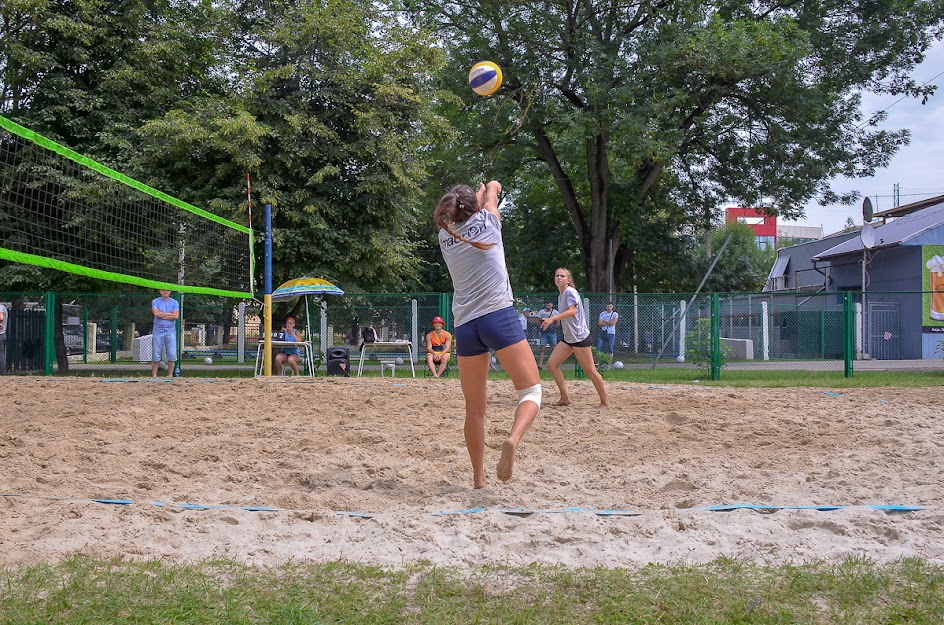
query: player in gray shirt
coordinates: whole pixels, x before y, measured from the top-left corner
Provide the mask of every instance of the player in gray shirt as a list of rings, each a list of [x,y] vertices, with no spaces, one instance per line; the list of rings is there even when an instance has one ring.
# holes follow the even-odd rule
[[[473,470],[473,488],[484,488],[487,484],[485,469],[485,416],[487,400],[487,380],[492,350],[512,381],[519,397],[510,434],[504,441],[496,472],[499,480],[506,482],[512,478],[515,455],[522,438],[536,418],[541,402],[541,386],[537,367],[513,306],[513,297],[505,261],[501,230],[501,216],[498,207],[501,185],[494,180],[474,191],[464,184],[454,187],[442,197],[432,215],[439,229],[440,247],[454,285],[453,308],[455,326],[453,335],[461,385],[466,404],[465,439]]]
[[[573,354],[592,382],[599,395],[602,407],[609,407],[609,401],[602,377],[595,367],[591,348],[592,343],[585,313],[578,291],[573,287],[573,278],[569,269],[559,267],[555,272],[555,284],[559,291],[558,308],[561,312],[554,316],[549,317],[542,322],[542,329],[546,329],[554,321],[561,321],[564,338],[554,349],[548,360],[548,366],[560,391],[560,398],[556,405],[564,406],[571,403],[561,369],[563,362]]]

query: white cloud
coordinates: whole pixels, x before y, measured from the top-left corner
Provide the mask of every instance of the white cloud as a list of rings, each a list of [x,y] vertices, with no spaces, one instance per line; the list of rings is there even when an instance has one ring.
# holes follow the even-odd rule
[[[861,195],[870,197],[876,212],[893,208],[894,185],[898,184],[901,205],[944,193],[944,89],[940,89],[924,106],[919,101],[908,97],[898,102],[900,96],[864,96],[862,109],[866,116],[885,107],[889,117],[879,127],[891,129],[909,128],[911,132],[911,143],[901,149],[892,159],[888,168],[878,171],[874,177],[859,179],[836,178],[833,182],[833,188],[838,191],[858,190]],[[823,226],[825,235],[841,230],[850,216],[857,225],[862,223],[861,202],[850,206],[837,205],[822,207],[814,202],[806,206],[806,217],[795,222],[783,222],[790,225]],[[912,76],[920,83],[931,82],[938,85],[944,84],[944,76],[939,75],[944,69],[944,43],[938,41]]]

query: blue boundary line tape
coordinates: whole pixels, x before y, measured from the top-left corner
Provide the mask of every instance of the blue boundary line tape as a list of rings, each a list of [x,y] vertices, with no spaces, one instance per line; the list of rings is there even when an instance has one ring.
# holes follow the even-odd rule
[[[727,512],[746,510],[769,514],[782,510],[811,510],[825,512],[856,508],[876,510],[888,513],[900,513],[920,511],[929,509],[923,506],[894,504],[847,505],[780,505],[737,503],[698,507],[669,509],[678,512],[696,512],[700,511]],[[263,505],[236,505],[222,504],[180,503],[157,501],[140,502],[130,499],[84,498],[21,494],[23,493],[0,493],[0,497],[41,499],[55,501],[83,502],[125,506],[136,505],[150,505],[158,507],[188,510],[241,510],[251,512],[283,512],[291,510]],[[639,511],[626,509],[599,509],[583,507],[568,507],[548,509],[542,508],[478,508],[451,510],[429,513],[430,516],[471,515],[489,511],[499,512],[511,516],[524,518],[537,514],[555,514],[579,512],[586,512],[601,517],[622,517],[641,516],[648,512],[656,512],[664,510]],[[336,511],[334,515],[352,518],[371,519],[375,517],[376,513],[352,511]]]
[[[471,509],[467,509],[437,512],[430,515],[434,516],[440,516],[459,515],[474,514],[487,511],[487,508],[473,508]]]

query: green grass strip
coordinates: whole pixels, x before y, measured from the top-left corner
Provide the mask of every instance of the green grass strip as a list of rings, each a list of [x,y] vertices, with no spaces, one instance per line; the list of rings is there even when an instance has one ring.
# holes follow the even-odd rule
[[[907,559],[883,565],[856,556],[838,563],[816,562],[768,567],[724,558],[702,565],[650,565],[637,569],[606,568],[580,569],[548,565],[451,567],[416,564],[393,568],[351,563],[287,564],[262,569],[222,560],[175,565],[158,560],[146,561],[100,560],[77,556],[64,562],[0,569],[0,624],[39,623],[57,625],[96,623],[292,624],[315,623],[372,625],[403,624],[617,624],[638,623],[720,625],[828,624],[857,625],[864,623],[938,625],[944,621],[944,568],[920,559]]]
[[[52,259],[32,254],[0,248],[0,259],[7,260],[18,263],[35,265],[98,279],[135,285],[156,289],[167,289],[178,292],[192,293],[241,298],[252,298],[251,293],[196,286],[184,285],[141,278],[134,276],[90,268],[60,260]]]
[[[0,115],[0,126],[8,131],[93,170],[103,175],[162,201],[166,202],[194,214],[246,234],[251,234],[252,230],[248,227],[235,223],[173,197],[107,167],[95,161],[57,143]]]

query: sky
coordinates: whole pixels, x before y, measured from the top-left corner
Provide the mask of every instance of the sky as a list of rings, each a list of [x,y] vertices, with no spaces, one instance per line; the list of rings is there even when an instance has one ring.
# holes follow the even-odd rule
[[[924,106],[918,100],[908,98],[900,100],[901,96],[884,96],[864,95],[862,109],[866,117],[879,110],[887,109],[888,119],[877,127],[891,129],[907,128],[911,130],[911,144],[901,148],[891,160],[889,167],[877,171],[875,177],[855,179],[839,178],[833,180],[833,188],[838,191],[856,190],[871,199],[875,213],[894,207],[893,193],[895,184],[899,184],[900,206],[936,195],[944,195],[944,73],[944,43],[938,41],[912,75],[920,85],[927,82],[938,85],[938,90]],[[849,217],[857,224],[862,224],[861,199],[850,206],[834,205],[823,207],[813,201],[805,207],[806,217],[797,221],[777,221],[783,225],[822,226],[826,235],[843,229]]]

